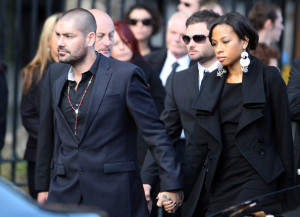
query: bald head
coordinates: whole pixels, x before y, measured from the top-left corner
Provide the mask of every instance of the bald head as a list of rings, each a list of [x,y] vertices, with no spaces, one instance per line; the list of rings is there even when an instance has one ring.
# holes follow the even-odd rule
[[[92,32],[96,33],[96,27],[97,29],[96,22],[96,21],[94,17],[89,11],[82,8],[75,8],[63,13],[59,19],[59,21],[63,21],[74,22],[72,23],[77,24],[73,26],[75,26],[85,37],[88,33]]]
[[[168,26],[172,25],[176,25],[179,21],[180,24],[184,23],[185,25],[186,20],[193,14],[189,12],[179,11],[177,12],[176,12],[169,18],[168,22]]]
[[[101,53],[109,58],[112,50],[112,49],[114,38],[113,39],[114,33],[114,26],[113,21],[110,16],[106,13],[98,9],[90,9],[89,11],[92,13],[96,21],[97,26],[96,37],[95,50],[100,53]]]

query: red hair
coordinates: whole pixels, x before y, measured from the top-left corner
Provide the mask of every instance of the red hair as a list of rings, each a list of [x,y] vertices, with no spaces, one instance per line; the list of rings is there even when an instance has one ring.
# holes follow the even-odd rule
[[[139,50],[138,42],[135,37],[127,23],[126,23],[122,21],[114,21],[114,24],[115,30],[119,35],[120,39],[128,46],[133,53],[133,55],[130,61],[128,62],[132,62],[138,57],[143,59],[143,58]]]

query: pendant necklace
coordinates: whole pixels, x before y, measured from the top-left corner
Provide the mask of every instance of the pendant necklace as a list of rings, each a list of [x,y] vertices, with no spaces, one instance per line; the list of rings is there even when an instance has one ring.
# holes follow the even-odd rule
[[[76,136],[77,131],[78,119],[78,115],[80,107],[81,106],[87,91],[91,83],[94,76],[95,75],[92,75],[84,92],[81,98],[80,102],[77,107],[77,108],[76,110],[72,104],[70,97],[70,82],[68,85],[68,100],[71,107],[74,110],[75,114],[75,123],[74,132]]]

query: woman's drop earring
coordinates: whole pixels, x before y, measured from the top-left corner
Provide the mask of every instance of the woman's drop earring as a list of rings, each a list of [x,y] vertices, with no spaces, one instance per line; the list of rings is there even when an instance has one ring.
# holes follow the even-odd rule
[[[244,50],[241,54],[240,65],[241,63],[241,71],[245,73],[248,72],[248,67],[250,63],[250,59],[248,57],[248,53]]]
[[[217,75],[218,77],[222,77],[222,75],[226,73],[226,71],[223,67],[223,65],[219,62],[218,61],[218,66]]]

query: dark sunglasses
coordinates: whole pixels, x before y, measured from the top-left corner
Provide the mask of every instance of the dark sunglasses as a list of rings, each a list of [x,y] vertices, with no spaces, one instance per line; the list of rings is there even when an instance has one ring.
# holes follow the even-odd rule
[[[153,20],[151,19],[144,19],[140,20],[136,19],[130,19],[129,21],[130,25],[135,25],[139,22],[143,22],[141,23],[145,26],[149,26],[153,24]]]
[[[185,44],[188,45],[190,42],[192,38],[194,42],[199,43],[204,43],[206,41],[206,37],[209,37],[201,34],[199,35],[195,35],[191,37],[186,35],[183,35],[182,38]]]
[[[185,7],[190,7],[192,5],[189,3],[183,3]]]

